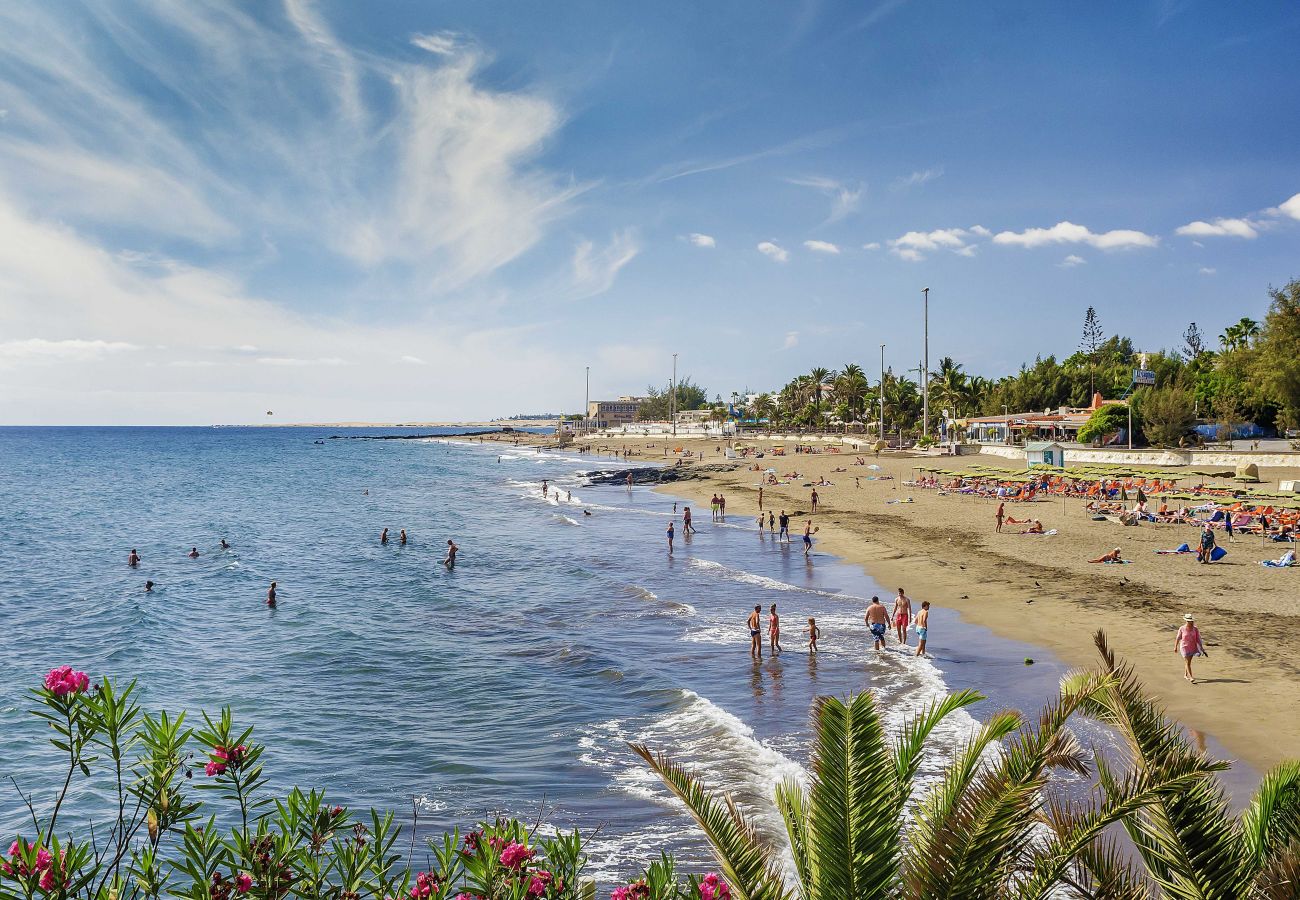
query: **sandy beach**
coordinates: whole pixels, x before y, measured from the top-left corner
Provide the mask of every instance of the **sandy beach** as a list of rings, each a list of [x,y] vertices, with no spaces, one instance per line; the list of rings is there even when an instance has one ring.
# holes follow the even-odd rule
[[[880,583],[905,587],[910,598],[956,609],[968,620],[1004,636],[1047,648],[1069,664],[1090,665],[1097,659],[1091,636],[1100,627],[1169,710],[1191,729],[1214,735],[1236,757],[1261,770],[1300,753],[1300,588],[1296,570],[1265,569],[1258,561],[1279,556],[1284,546],[1246,536],[1227,546],[1228,557],[1212,565],[1199,565],[1193,556],[1161,556],[1153,551],[1195,543],[1197,532],[1188,526],[1144,524],[1133,528],[1091,520],[1081,500],[1049,500],[1007,505],[1009,516],[1038,518],[1055,535],[1021,535],[1019,525],[994,533],[995,502],[905,487],[920,459],[887,455],[866,461],[882,466],[878,472],[854,464],[854,454],[822,452],[733,462],[731,469],[673,483],[665,490],[697,500],[704,516],[712,493],[726,494],[728,520],[753,522],[758,512],[759,467],[800,475],[788,484],[764,487],[764,509],[789,512],[796,540],[811,512],[811,483],[823,477],[833,486],[818,486],[817,549],[859,564]],[[1210,656],[1196,661],[1197,685],[1184,681],[1173,637],[1186,611],[1196,615]],[[630,463],[664,461],[662,438],[599,439],[592,447],[633,451]],[[671,445],[695,451],[690,465],[724,463],[720,441],[678,438]],[[1132,565],[1093,565],[1087,561],[1117,546]],[[1260,470],[1264,482],[1297,476],[1296,470]],[[774,442],[746,440],[747,445],[768,448]],[[943,634],[931,634],[931,644],[942,645]],[[621,465],[607,452],[610,467]]]

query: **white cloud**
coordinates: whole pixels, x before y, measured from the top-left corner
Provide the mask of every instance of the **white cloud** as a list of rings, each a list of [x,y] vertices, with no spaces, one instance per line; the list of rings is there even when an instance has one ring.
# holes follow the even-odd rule
[[[789,258],[789,252],[773,242],[769,241],[763,241],[758,243],[756,249],[761,253],[778,262],[785,263]]]
[[[987,231],[980,226],[975,226],[970,229],[957,228],[939,229],[928,232],[910,231],[899,237],[888,242],[891,252],[898,257],[907,261],[916,262],[924,258],[925,254],[943,249],[968,257],[975,255],[977,247],[969,241],[970,236]]]
[[[877,250],[881,248],[880,242],[873,241],[863,245],[863,249],[870,250]]]
[[[1245,219],[1235,218],[1217,218],[1213,222],[1195,221],[1176,229],[1176,234],[1183,236],[1201,237],[1230,236],[1251,239],[1255,238],[1258,233],[1252,223]]]
[[[790,331],[785,335],[781,349],[786,350],[791,349],[798,345],[799,341],[799,331]]]
[[[398,358],[398,362],[410,365],[417,365],[421,366],[426,365],[426,362],[421,358],[409,355],[403,355]]]
[[[835,222],[858,210],[866,188],[861,183],[849,185],[836,180],[819,176],[806,176],[787,179],[789,183],[800,186],[809,187],[831,198],[832,205],[827,222]]]
[[[699,233],[692,233],[688,235],[688,240],[697,247],[706,248],[714,248],[716,244],[715,238],[710,235]]]
[[[807,240],[803,242],[804,247],[811,251],[825,254],[838,255],[841,251],[839,246],[833,243],[819,240]]]
[[[1064,268],[1075,267],[1086,263],[1086,259],[1080,256],[1074,254],[1070,254],[1065,257],[1059,265]]]
[[[1198,274],[1205,275],[1212,275],[1216,274],[1217,270],[1212,267],[1202,267],[1198,269]]]
[[[1279,213],[1294,219],[1300,220],[1300,193],[1297,193],[1276,208]]]
[[[256,360],[257,364],[272,366],[296,367],[311,366],[339,366],[347,364],[346,360],[336,357],[301,358],[295,357],[263,357]]]
[[[895,179],[891,186],[895,191],[923,185],[940,177],[944,174],[944,169],[939,167],[915,171],[906,176]]]
[[[1062,221],[1049,228],[1031,228],[1021,232],[1003,231],[993,237],[994,243],[1032,248],[1046,245],[1066,243],[1084,243],[1102,250],[1131,248],[1152,247],[1158,245],[1158,238],[1135,230],[1114,230],[1102,233],[1094,233],[1084,226]]]
[[[992,236],[992,232],[988,228],[979,225],[975,225],[968,230],[973,234],[982,237],[987,238]]]
[[[448,31],[426,34],[416,34],[411,37],[411,43],[415,46],[440,56],[450,56],[457,52],[461,46],[460,37],[457,33]]]
[[[0,362],[62,362],[95,360],[110,354],[143,349],[138,345],[122,341],[108,341],[97,339],[74,339],[52,340],[36,338],[0,342]]]
[[[608,291],[613,285],[620,270],[640,253],[640,246],[634,230],[626,229],[613,235],[608,244],[598,250],[590,240],[583,240],[577,244],[572,260],[573,280],[575,299],[591,297]]]

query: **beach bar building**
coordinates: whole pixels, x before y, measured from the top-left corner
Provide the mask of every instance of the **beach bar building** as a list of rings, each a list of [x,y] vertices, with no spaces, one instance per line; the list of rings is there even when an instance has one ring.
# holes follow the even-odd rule
[[[1065,467],[1065,449],[1062,444],[1054,442],[1036,441],[1025,444],[1026,464],[1029,469],[1037,465],[1042,466]]]

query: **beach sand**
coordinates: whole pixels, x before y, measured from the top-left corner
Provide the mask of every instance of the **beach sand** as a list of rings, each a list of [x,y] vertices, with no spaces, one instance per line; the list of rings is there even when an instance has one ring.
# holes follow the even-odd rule
[[[1056,535],[1021,536],[1016,525],[994,533],[995,502],[905,487],[915,465],[934,461],[887,454],[865,460],[882,466],[880,473],[853,464],[854,453],[797,454],[736,462],[731,470],[668,484],[664,490],[696,500],[705,516],[713,492],[726,494],[728,521],[754,523],[761,467],[801,474],[789,484],[764,487],[764,508],[789,512],[796,542],[811,511],[809,483],[823,476],[835,485],[818,488],[816,549],[861,565],[881,584],[904,587],[916,606],[922,599],[958,610],[966,619],[1006,637],[1047,648],[1068,663],[1087,667],[1098,662],[1092,634],[1103,628],[1115,650],[1132,663],[1150,691],[1188,728],[1215,736],[1229,752],[1262,772],[1285,758],[1300,758],[1300,570],[1266,570],[1258,561],[1278,557],[1287,546],[1240,536],[1220,563],[1200,566],[1193,555],[1161,556],[1153,551],[1197,542],[1197,530],[1186,526],[1143,524],[1134,528],[1090,520],[1081,500],[1007,503],[1008,515],[1037,518]],[[1198,684],[1185,682],[1173,637],[1186,611],[1195,614],[1210,656],[1194,661]],[[663,438],[601,439],[592,440],[593,447],[628,448],[636,454],[627,464],[662,462]],[[671,445],[693,450],[705,465],[723,463],[720,440],[676,438]],[[1099,565],[1086,562],[1117,546],[1131,565]],[[592,454],[595,468],[618,468],[623,464],[609,455]],[[1261,470],[1265,482],[1298,476],[1295,470]],[[768,449],[774,442],[746,439],[746,445]],[[988,465],[1013,465],[1002,458],[984,457]],[[893,480],[867,480],[872,475],[891,475]],[[931,643],[941,646],[943,634],[934,634]]]

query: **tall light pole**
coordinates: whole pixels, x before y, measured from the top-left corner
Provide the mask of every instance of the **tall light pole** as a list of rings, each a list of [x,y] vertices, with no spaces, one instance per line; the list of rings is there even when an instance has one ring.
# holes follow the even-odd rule
[[[584,433],[589,432],[590,428],[590,391],[589,387],[590,381],[590,365],[586,366],[586,393],[584,411],[584,420],[585,424]]]
[[[886,345],[883,342],[880,346],[881,352],[881,370],[879,400],[879,432],[878,439],[884,441],[884,402],[885,384],[884,380],[885,376],[885,349]]]
[[[928,437],[929,433],[928,422],[928,403],[929,399],[928,388],[928,298],[929,287],[925,287],[923,293],[924,352],[922,379],[923,403],[923,435]]]
[[[677,386],[676,371],[678,354],[674,352],[670,398],[670,418],[672,425],[672,435],[676,437],[676,414]]]

